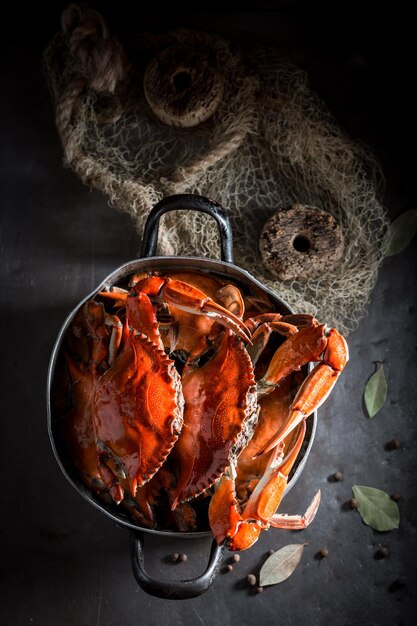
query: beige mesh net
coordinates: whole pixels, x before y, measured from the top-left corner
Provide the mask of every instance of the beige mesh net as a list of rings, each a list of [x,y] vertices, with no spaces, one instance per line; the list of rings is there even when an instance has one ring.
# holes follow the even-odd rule
[[[65,151],[65,162],[87,183],[107,194],[112,205],[132,216],[140,234],[150,209],[162,197],[175,193],[198,193],[213,198],[226,208],[233,226],[236,262],[278,293],[297,311],[311,313],[347,333],[355,328],[369,300],[384,253],[384,237],[388,221],[379,200],[381,177],[373,158],[363,147],[349,140],[336,125],[323,104],[310,90],[305,72],[276,58],[270,50],[251,51],[249,64],[242,56],[232,52],[228,42],[216,35],[182,30],[159,36],[144,35],[140,38],[142,53],[140,61],[129,62],[121,45],[110,33],[102,17],[95,12],[71,5],[63,15],[63,31],[52,40],[45,54],[45,66],[56,105],[57,124]],[[160,122],[151,111],[142,92],[143,73],[147,62],[162,49],[174,43],[210,48],[225,77],[225,90],[221,104],[209,120],[193,128],[174,128]],[[274,279],[262,265],[258,250],[258,239],[264,223],[277,209],[297,203],[315,206],[327,211],[337,219],[342,230],[345,248],[341,263],[318,278],[285,282]],[[218,257],[219,247],[216,226],[206,215],[190,212],[179,212],[164,216],[158,250],[163,254]]]

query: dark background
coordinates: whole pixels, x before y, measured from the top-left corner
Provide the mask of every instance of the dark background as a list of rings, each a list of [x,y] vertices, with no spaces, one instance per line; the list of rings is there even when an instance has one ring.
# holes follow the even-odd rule
[[[1,551],[0,622],[7,625],[39,624],[48,626],[161,624],[309,624],[372,625],[412,624],[417,579],[416,552],[417,512],[416,469],[416,244],[384,262],[367,316],[349,339],[351,360],[335,392],[320,412],[318,434],[304,473],[284,504],[285,511],[302,513],[316,489],[322,489],[322,503],[314,524],[301,534],[274,530],[264,534],[230,574],[221,574],[204,597],[180,602],[158,600],[139,590],[131,572],[128,531],[120,529],[81,499],[62,476],[51,451],[46,430],[45,399],[46,372],[52,344],[67,313],[115,267],[136,256],[141,244],[129,218],[114,211],[100,193],[86,189],[75,175],[62,167],[62,150],[55,130],[52,105],[40,67],[42,51],[59,26],[59,14],[65,3],[56,3],[53,9],[16,5],[2,25],[1,171],[1,353]],[[142,13],[127,3],[94,3],[110,21],[115,32],[127,40],[142,30],[161,31],[181,25],[220,32],[233,40],[270,43],[309,72],[311,83],[348,134],[372,147],[386,178],[385,204],[391,219],[415,205],[413,143],[414,100],[409,93],[416,74],[412,59],[411,17],[399,2],[382,11],[372,4],[334,3],[330,6],[292,2],[239,4],[241,12],[181,13]],[[358,514],[345,508],[353,484],[366,484],[400,495],[401,528],[389,533],[376,533],[362,523]],[[197,575],[205,566],[208,542],[196,540],[178,545],[150,540],[147,546],[147,566],[150,572],[165,578]],[[253,597],[241,582],[248,573],[258,571],[268,549],[308,541],[301,563],[290,579]],[[384,360],[389,389],[386,405],[372,421],[366,418],[362,404],[363,388],[377,361]],[[188,552],[188,563],[170,567],[162,559],[174,550]],[[379,545],[389,546],[390,557],[377,561],[373,554]],[[401,448],[388,452],[383,446],[396,435]],[[327,545],[329,557],[321,562],[313,555]],[[327,478],[337,470],[343,473],[342,482],[332,483]],[[228,7],[223,3],[210,3],[212,11]]]

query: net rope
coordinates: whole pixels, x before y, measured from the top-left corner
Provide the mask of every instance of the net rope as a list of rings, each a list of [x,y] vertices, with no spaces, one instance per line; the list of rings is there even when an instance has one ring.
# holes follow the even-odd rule
[[[182,29],[168,34],[139,36],[144,52],[140,60],[130,61],[122,45],[110,32],[101,15],[78,5],[70,5],[63,14],[63,30],[54,37],[45,52],[44,63],[56,109],[56,122],[64,149],[64,163],[79,175],[83,182],[98,189],[108,196],[112,206],[130,215],[141,235],[149,210],[163,197],[176,193],[196,193],[211,197],[225,207],[233,227],[235,262],[276,292],[297,311],[313,314],[347,334],[354,329],[366,310],[384,254],[387,217],[380,200],[383,180],[375,160],[365,147],[351,140],[342,132],[320,99],[310,90],[306,74],[298,68],[276,57],[272,50],[251,50],[249,63],[243,53],[232,51],[230,44],[219,36]],[[225,77],[225,90],[221,104],[210,119],[194,128],[176,128],[161,123],[149,108],[141,87],[147,60],[170,44],[210,48]],[[318,207],[333,215],[341,227],[345,251],[340,263],[319,277],[285,282],[276,279],[263,267],[258,249],[259,235],[266,220],[279,209],[298,203]],[[165,215],[161,225],[158,247],[160,254],[219,257],[218,228],[208,216],[195,212],[182,211]]]

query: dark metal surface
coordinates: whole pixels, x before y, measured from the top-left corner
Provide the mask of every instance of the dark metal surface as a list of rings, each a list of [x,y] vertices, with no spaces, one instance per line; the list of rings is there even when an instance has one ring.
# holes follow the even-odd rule
[[[385,260],[369,308],[369,314],[349,338],[351,359],[336,390],[321,411],[315,443],[302,476],[285,501],[285,511],[302,513],[317,488],[322,489],[322,503],[315,522],[303,532],[269,530],[229,573],[220,575],[206,595],[177,603],[150,597],[138,588],[130,569],[128,532],[117,527],[77,495],[58,470],[47,437],[45,417],[45,383],[49,358],[55,337],[67,313],[115,267],[138,255],[138,239],[129,218],[116,212],[101,195],[82,186],[78,178],[62,167],[62,153],[55,130],[49,95],[39,68],[41,51],[58,24],[58,13],[38,15],[36,6],[26,18],[21,12],[5,26],[2,38],[2,186],[0,291],[2,324],[1,397],[1,549],[0,622],[9,625],[75,626],[164,625],[282,625],[411,626],[415,621],[417,498],[415,463],[417,435],[416,404],[416,326],[417,296],[415,285],[417,250],[415,242],[401,254]],[[163,28],[183,23],[235,33],[265,32],[265,39],[292,47],[293,59],[308,68],[313,84],[347,132],[373,146],[386,176],[385,202],[391,218],[416,205],[409,128],[411,117],[407,83],[406,25],[412,22],[392,9],[381,26],[375,13],[369,21],[349,3],[340,5],[331,28],[322,15],[293,15],[287,9],[277,14],[195,14],[191,16],[152,16],[154,29],[160,18]],[[205,567],[210,538],[172,544],[172,538],[148,537],[146,549],[154,556],[145,564],[150,575],[174,579],[198,576]],[[345,508],[353,484],[371,485],[400,495],[401,528],[389,533],[376,533],[362,523],[357,513]],[[268,549],[301,542],[307,543],[300,565],[289,580],[253,596],[242,581],[248,573],[258,571]],[[363,387],[377,360],[384,360],[389,389],[386,405],[372,421],[366,418],[362,404]],[[172,552],[188,552],[188,562],[172,566],[164,560]],[[373,559],[378,545],[388,545],[391,556],[382,560]],[[395,435],[402,444],[398,450],[386,451],[385,444]],[[325,545],[329,550],[329,557],[321,562],[313,557]],[[343,473],[343,481],[332,484],[327,478],[338,469]],[[392,41],[396,29],[402,34],[401,43]],[[153,27],[142,15],[143,30]]]

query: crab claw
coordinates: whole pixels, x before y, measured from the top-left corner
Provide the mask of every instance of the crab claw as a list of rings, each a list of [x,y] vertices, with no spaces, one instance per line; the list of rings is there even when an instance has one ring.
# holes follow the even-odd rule
[[[257,452],[256,457],[269,451],[282,441],[304,420],[321,406],[330,394],[341,372],[349,359],[348,347],[345,339],[333,328],[329,332],[323,356],[323,361],[317,364],[304,381],[294,399],[291,405],[288,418],[274,436]]]
[[[257,484],[246,505],[244,513],[244,519],[249,520],[258,521],[264,524],[269,524],[269,520],[278,508],[286,487],[289,474],[295,462],[300,451],[305,437],[306,429],[305,421],[301,426],[294,445],[286,458],[282,461],[282,451],[278,446],[269,460],[265,473]]]
[[[148,296],[142,292],[134,296],[136,297],[128,296],[126,304],[126,313],[129,324],[136,333],[140,333],[144,335],[156,345],[163,350],[163,346],[158,327],[158,322],[154,308]]]
[[[268,342],[272,332],[276,332],[287,337],[298,332],[297,326],[280,320],[272,320],[268,322],[262,322],[256,326],[257,320],[251,320],[255,329],[251,338],[252,345],[248,346],[247,350],[251,358],[253,365],[257,365],[256,364],[265,347]],[[281,317],[278,313],[277,318]]]
[[[318,490],[311,502],[304,515],[302,516],[298,515],[276,514],[270,518],[270,524],[272,527],[290,530],[301,530],[305,528],[314,520],[320,504],[321,498],[321,491]]]
[[[210,526],[217,543],[220,545],[227,539],[235,535],[242,520],[238,507],[236,496],[234,479],[227,473],[222,476],[210,501],[208,514]]]
[[[244,301],[240,290],[235,286],[231,284],[227,284],[216,292],[215,296],[220,302],[228,311],[233,313],[240,318],[242,318],[244,314],[245,308]]]
[[[209,508],[209,519],[211,528],[217,543],[221,544],[228,539],[228,548],[232,551],[248,549],[255,543],[263,529],[267,529],[271,526],[296,530],[305,528],[313,521],[320,502],[320,492],[317,493],[312,502],[303,516],[297,515],[290,516],[275,513],[283,497],[287,484],[289,476],[303,444],[307,426],[303,422],[297,435],[295,443],[287,457],[282,462],[282,447],[277,447],[271,457],[265,472],[253,491],[242,512],[240,512],[236,496],[234,481],[230,474],[222,477],[211,500]]]
[[[304,441],[307,426],[303,422],[295,444],[287,457],[282,463],[279,448],[272,455],[265,473],[255,488],[246,505],[242,515],[242,520],[235,535],[230,538],[229,550],[233,551],[246,549],[252,546],[259,537],[261,530],[268,529],[274,521],[274,526],[278,526],[283,516],[277,516],[275,512],[280,504],[286,488],[289,474],[295,463]],[[308,524],[302,521],[303,516],[291,516],[298,521],[299,527],[294,525],[293,529],[303,528]],[[308,523],[313,519],[318,507],[318,502],[315,510]],[[254,530],[253,526],[258,527]]]
[[[312,371],[301,386],[292,404],[288,418],[282,427],[270,441],[262,448],[258,452],[256,457],[269,451],[286,438],[303,420],[320,407],[327,398],[332,390],[340,373],[334,371],[330,366],[324,363],[319,363]]]
[[[318,489],[310,504],[304,515],[296,515],[276,514],[271,517],[269,521],[269,526],[287,530],[303,530],[314,520],[320,504],[321,498],[321,493]],[[231,528],[238,526],[238,530],[232,538],[228,546],[229,550],[234,551],[244,550],[250,548],[258,539],[264,527],[255,523],[242,523],[236,522]]]
[[[125,306],[128,295],[129,292],[123,289],[113,287],[108,291],[102,291],[98,293],[98,295],[108,300],[113,300],[113,304],[116,308]]]
[[[317,361],[326,347],[327,343],[325,336],[325,325],[312,325],[300,329],[300,331],[290,335],[276,351],[263,378],[259,382],[259,393],[262,394],[271,392],[289,373],[299,370],[304,365],[312,361]]]
[[[152,299],[174,305],[179,309],[191,313],[211,317],[216,321],[229,328],[246,342],[250,342],[250,334],[248,329],[242,320],[236,315],[222,306],[216,303],[203,292],[188,283],[167,277],[152,276],[141,280],[133,286],[133,291],[137,293],[145,293]]]

